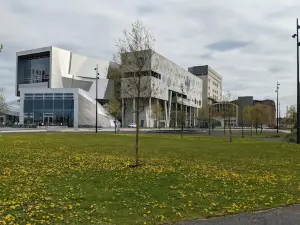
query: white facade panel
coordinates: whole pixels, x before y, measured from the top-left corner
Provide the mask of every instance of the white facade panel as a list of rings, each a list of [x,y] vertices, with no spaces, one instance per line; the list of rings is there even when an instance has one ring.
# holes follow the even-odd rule
[[[50,84],[50,88],[64,88],[63,84],[62,77],[70,75],[69,74],[69,70],[70,62],[71,52],[61,49],[53,47],[52,46],[51,55],[51,62],[50,69],[51,67]]]

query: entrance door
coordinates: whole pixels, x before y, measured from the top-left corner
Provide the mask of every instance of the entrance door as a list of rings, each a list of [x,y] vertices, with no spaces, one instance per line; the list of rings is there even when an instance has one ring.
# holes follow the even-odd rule
[[[53,114],[51,113],[44,113],[43,122],[45,127],[46,126],[51,126],[53,123]]]

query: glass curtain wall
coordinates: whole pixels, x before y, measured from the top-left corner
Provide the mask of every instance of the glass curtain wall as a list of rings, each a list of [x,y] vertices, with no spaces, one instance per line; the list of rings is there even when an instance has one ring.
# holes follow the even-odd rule
[[[24,124],[35,124],[38,126],[63,126],[74,127],[74,98],[73,93],[36,93],[34,94],[25,94],[24,105]]]
[[[49,80],[50,68],[50,56],[46,55],[44,56],[39,56],[23,58],[20,58],[18,62],[18,73],[19,83],[22,84],[39,83],[44,82],[48,82]]]

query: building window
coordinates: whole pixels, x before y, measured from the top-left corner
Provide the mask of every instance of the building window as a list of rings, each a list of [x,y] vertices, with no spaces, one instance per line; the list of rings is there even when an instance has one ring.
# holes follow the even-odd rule
[[[29,121],[33,122],[38,125],[54,125],[61,126],[59,125],[69,126],[73,127],[74,123],[74,93],[55,93],[53,96],[53,93],[38,93],[34,94],[25,94],[24,105],[24,122],[25,120],[25,114],[32,113],[32,120],[26,120],[26,124]]]

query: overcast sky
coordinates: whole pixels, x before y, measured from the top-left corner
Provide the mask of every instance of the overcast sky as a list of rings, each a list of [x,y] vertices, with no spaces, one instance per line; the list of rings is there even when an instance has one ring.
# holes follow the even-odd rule
[[[287,105],[295,104],[296,98],[296,43],[292,36],[296,27],[296,19],[300,14],[300,0],[294,0],[193,0],[71,0],[0,0],[0,42],[5,46],[0,55],[0,86],[5,87],[5,93],[8,100],[14,100],[15,68],[15,52],[23,50],[42,47],[51,45],[73,51],[73,52],[105,60],[110,60],[115,50],[116,39],[122,35],[122,29],[129,28],[134,20],[142,20],[156,38],[155,50],[170,60],[184,68],[197,65],[208,64],[223,77],[223,87],[239,96],[252,95],[257,99],[267,98],[276,100],[276,81],[280,82],[280,89],[281,115],[285,114]]]

